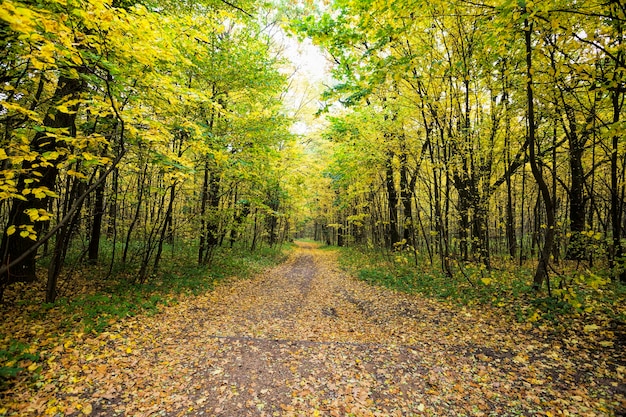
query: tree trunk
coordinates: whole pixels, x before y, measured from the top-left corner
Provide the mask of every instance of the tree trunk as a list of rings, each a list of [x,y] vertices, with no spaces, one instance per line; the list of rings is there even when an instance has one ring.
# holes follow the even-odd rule
[[[393,250],[395,246],[400,240],[398,230],[398,219],[397,215],[398,199],[394,180],[393,161],[394,155],[392,151],[388,153],[385,168],[385,174],[386,176],[385,181],[387,194],[388,210],[388,215],[389,219],[387,236],[388,244],[388,248]]]
[[[161,258],[163,246],[164,243],[168,238],[171,233],[172,229],[173,217],[173,211],[176,192],[176,183],[173,183],[170,187],[170,194],[168,204],[165,215],[158,242],[157,251],[155,255],[154,263],[153,268],[153,272],[156,272]]]
[[[28,251],[35,243],[30,238],[20,236],[20,226],[31,225],[33,223],[26,211],[31,209],[43,210],[47,208],[50,196],[39,198],[32,193],[24,195],[24,199],[14,199],[11,205],[0,248],[3,265],[7,265]],[[27,174],[19,176],[17,190],[31,188],[30,181],[34,187],[43,187],[50,191],[54,191],[58,176],[57,162],[43,163],[40,156],[48,152],[56,151],[62,145],[44,131],[38,131],[30,144],[30,149],[39,156],[34,160],[23,162],[21,169]],[[53,109],[67,100],[76,97],[82,87],[81,79],[73,79],[60,76],[52,101],[52,105],[43,122],[44,126],[48,128],[64,128],[69,130],[71,136],[75,136],[76,105],[67,113]],[[36,280],[36,263],[37,251],[32,251],[29,255],[15,266],[0,276],[0,287],[15,282],[32,282]],[[34,230],[39,235],[45,228],[47,222],[38,221],[34,225]],[[18,228],[16,232],[9,236],[7,230],[12,225]],[[35,176],[33,172],[41,174]]]
[[[207,226],[207,221],[206,216],[209,188],[209,166],[208,157],[207,155],[204,164],[203,181],[201,190],[200,203],[200,232],[199,237],[198,260],[198,264],[203,264],[203,262],[206,245],[205,238],[206,240],[206,235],[205,231]]]
[[[457,188],[458,198],[459,226],[459,249],[461,257],[466,262],[469,258],[469,242],[468,242],[470,234],[470,219],[469,212],[471,204],[471,192],[467,180],[463,179],[459,176],[455,175],[454,180],[455,188]]]
[[[148,168],[148,164],[145,163],[144,167],[137,180],[137,206],[134,213],[133,217],[127,231],[126,236],[125,244],[122,257],[122,263],[126,263],[130,246],[132,234],[136,225],[139,220],[141,212],[141,208],[143,203],[144,197],[144,192],[146,185],[146,181]]]
[[[206,191],[203,200],[202,220],[203,226],[201,232],[201,242],[203,242],[200,247],[199,259],[201,264],[205,265],[209,264],[212,253],[219,242],[219,222],[217,219],[217,215],[219,207],[220,197],[220,178],[219,174],[210,170],[207,162],[205,174],[205,179],[208,183],[203,184],[203,195]]]
[[[106,184],[106,180],[103,180],[98,186],[95,191],[93,215],[92,220],[90,238],[88,248],[88,261],[93,264],[97,263],[99,256],[99,248],[101,237],[102,222],[105,208],[104,203],[104,197]],[[103,170],[101,170],[99,175],[103,175]]]
[[[566,255],[566,259],[575,260],[582,260],[585,256],[585,248],[584,237],[582,233],[585,229],[585,198],[584,194],[585,178],[582,162],[585,141],[585,133],[578,134],[574,111],[571,106],[565,105],[566,116],[568,120],[570,128],[567,134],[569,145],[569,165],[571,180],[570,188],[568,193],[569,201],[569,211],[571,236]]]
[[[56,236],[54,251],[52,255],[48,269],[48,275],[47,280],[45,301],[48,303],[54,302],[57,296],[57,282],[62,270],[71,241],[73,233],[79,226],[80,214],[82,206],[82,202],[75,211],[70,221],[60,228]],[[75,179],[68,196],[67,202],[76,201],[80,195],[85,194],[86,184],[79,179]],[[65,216],[69,211],[69,207],[66,207],[63,214]]]
[[[400,168],[400,198],[403,209],[403,240],[408,247],[414,247],[415,243],[413,240],[414,232],[412,205],[412,200],[413,190],[408,178],[408,166],[407,155],[404,144],[404,139],[401,143]]]
[[[533,85],[532,44],[532,25],[527,18],[524,21],[524,30],[526,57],[527,97],[528,127],[530,158],[531,169],[540,191],[546,211],[547,225],[543,247],[540,253],[539,260],[533,280],[533,288],[538,291],[546,281],[548,285],[548,290],[550,293],[550,286],[548,272],[550,257],[554,240],[555,227],[555,218],[553,202],[551,197],[550,192],[537,163],[536,148],[536,132],[534,102]]]
[[[624,260],[624,250],[621,241],[623,231],[622,226],[622,216],[624,191],[624,184],[620,185],[618,167],[619,149],[620,137],[616,134],[612,137],[611,146],[611,156],[610,160],[611,172],[611,201],[610,210],[612,230],[612,249],[609,256],[609,264],[614,278],[626,284],[626,266]],[[612,119],[613,125],[617,125],[620,121],[620,117],[623,104],[624,84],[621,80],[623,67],[619,68],[624,58],[624,53],[622,47],[623,43],[622,22],[619,18],[614,17],[617,35],[616,37],[619,48],[614,65],[616,66],[613,75],[614,88],[611,92],[612,111],[613,115]]]

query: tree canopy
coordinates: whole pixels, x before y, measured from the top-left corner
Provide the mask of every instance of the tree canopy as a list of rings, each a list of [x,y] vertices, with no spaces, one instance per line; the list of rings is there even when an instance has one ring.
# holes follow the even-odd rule
[[[8,0],[0,6],[2,41],[1,87],[0,216],[2,223],[0,289],[46,275],[46,301],[55,301],[59,279],[69,264],[107,265],[105,277],[120,265],[131,270],[130,280],[141,284],[155,277],[166,249],[185,248],[188,263],[211,264],[217,247],[272,247],[297,237],[312,237],[332,245],[376,248],[390,260],[420,268],[427,266],[450,278],[462,275],[473,287],[503,266],[509,270],[533,263],[532,287],[585,309],[575,293],[581,264],[584,286],[626,280],[623,245],[626,156],[624,145],[624,6],[618,1],[417,1],[339,0],[326,4],[302,3],[268,4],[251,1],[143,2],[98,0],[34,2]],[[308,94],[322,89],[310,80],[295,79],[281,39],[286,31],[311,40],[325,52],[331,73],[319,98],[294,96],[296,89]],[[295,135],[297,117],[316,111],[319,118]],[[467,268],[475,268],[481,276],[467,276]]]
[[[281,69],[285,63],[270,35],[273,22],[261,14],[247,12],[265,6],[251,3],[209,2],[157,2],[59,1],[44,3],[5,1],[0,7],[2,38],[2,168],[0,182],[4,228],[0,287],[36,278],[35,260],[44,244],[52,260],[48,268],[48,300],[54,300],[56,282],[69,249],[77,245],[90,248],[82,256],[98,262],[101,229],[106,226],[106,238],[121,249],[110,256],[139,266],[137,281],[144,281],[158,265],[164,243],[199,242],[198,261],[209,263],[212,249],[228,235],[232,241],[239,239],[251,225],[264,224],[245,236],[253,246],[265,234],[265,223],[273,223],[268,243],[275,244],[288,218],[289,192],[282,159],[292,158],[295,136],[289,132],[290,122],[280,101],[288,80]]]
[[[335,150],[327,172],[336,190],[334,210],[319,207],[321,227],[333,223],[336,239],[409,253],[417,261],[416,253],[427,253],[431,263],[438,263],[445,274],[452,275],[457,263],[477,262],[491,269],[493,258],[539,259],[533,286],[551,291],[550,272],[559,259],[607,263],[612,278],[624,279],[622,256],[625,157],[623,144],[624,62],[623,28],[625,8],[618,2],[508,1],[504,2],[334,1],[325,11],[309,14],[292,22],[293,31],[312,38],[329,53],[336,83],[325,91],[327,102],[339,101],[344,107],[343,115],[335,112],[327,135]]]

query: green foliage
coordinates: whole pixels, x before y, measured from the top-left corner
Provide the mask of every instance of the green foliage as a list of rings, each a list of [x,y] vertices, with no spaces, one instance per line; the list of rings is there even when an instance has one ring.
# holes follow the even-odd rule
[[[246,278],[266,268],[284,261],[292,249],[292,244],[281,247],[263,247],[253,251],[237,246],[233,248],[218,248],[214,263],[207,267],[196,265],[187,258],[183,261],[184,255],[164,262],[162,271],[142,284],[129,281],[128,270],[118,267],[118,274],[106,281],[95,277],[83,282],[84,286],[99,289],[83,292],[71,298],[67,297],[60,298],[53,303],[38,304],[30,299],[20,302],[20,307],[25,311],[23,319],[25,329],[32,326],[37,328],[43,338],[55,335],[61,338],[66,334],[78,332],[96,334],[106,330],[113,324],[127,317],[157,314],[163,306],[180,302],[182,296],[189,294],[195,295],[211,290],[225,280],[233,278]],[[6,336],[0,335],[0,387],[8,382],[27,367],[31,371],[36,371],[36,363],[39,359],[39,355],[34,353],[29,345],[17,339],[12,335]],[[91,273],[95,276],[99,273],[96,266],[84,268],[81,272],[87,276]]]
[[[209,266],[198,266],[187,261],[186,265],[178,259],[171,260],[169,265],[164,265],[162,272],[143,283],[137,283],[124,279],[124,274],[109,283],[99,292],[92,294],[86,294],[70,299],[61,299],[55,304],[63,307],[66,326],[68,330],[78,323],[82,324],[87,332],[94,331],[99,333],[118,320],[139,314],[156,314],[159,310],[159,306],[174,302],[182,294],[198,294],[212,289],[222,280],[235,276],[243,278],[284,260],[284,252],[276,248],[262,248],[254,252],[238,247],[233,249],[229,248],[219,248],[214,262]]]
[[[485,305],[501,310],[502,314],[510,316],[521,322],[527,322],[539,325],[547,323],[554,327],[563,325],[569,321],[592,316],[599,320],[616,320],[622,322],[626,320],[626,312],[624,308],[626,296],[626,287],[588,271],[572,273],[569,278],[562,278],[559,284],[560,288],[552,289],[551,294],[537,293],[532,289],[532,270],[505,263],[501,268],[488,271],[481,265],[459,265],[454,270],[454,277],[450,278],[427,265],[426,260],[422,259],[419,267],[412,267],[403,262],[386,260],[379,252],[361,250],[354,248],[342,248],[340,260],[342,266],[363,281],[403,292],[423,294],[428,297],[441,299],[463,305]]]
[[[24,369],[22,364],[27,361],[34,362],[39,361],[39,356],[34,354],[29,351],[29,345],[19,341],[12,340],[6,336],[0,334],[0,340],[7,341],[6,347],[0,347],[0,389],[4,386],[10,378],[15,377],[18,373]]]

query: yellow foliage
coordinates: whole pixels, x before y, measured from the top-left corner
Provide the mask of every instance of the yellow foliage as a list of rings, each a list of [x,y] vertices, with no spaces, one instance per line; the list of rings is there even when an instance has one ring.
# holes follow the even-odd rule
[[[10,28],[15,31],[21,33],[30,33],[36,31],[37,16],[33,11],[27,8],[15,5],[15,3],[9,0],[4,0],[0,5],[0,18],[9,24]]]

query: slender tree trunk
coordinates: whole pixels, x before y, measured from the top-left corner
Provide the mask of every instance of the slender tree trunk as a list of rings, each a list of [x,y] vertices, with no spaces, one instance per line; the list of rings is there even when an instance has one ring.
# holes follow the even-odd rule
[[[506,208],[506,228],[507,246],[509,257],[515,260],[517,248],[517,240],[515,230],[515,215],[513,201],[513,189],[511,176],[507,175],[506,178],[506,191],[507,195]],[[510,143],[509,134],[505,133],[506,166],[509,166],[510,162],[510,155],[509,151]],[[506,128],[507,132],[508,132],[508,128]]]
[[[73,233],[77,229],[79,224],[82,203],[75,211],[70,221],[60,228],[57,234],[53,253],[49,264],[45,300],[48,304],[54,302],[57,296],[57,283],[63,267],[70,244]],[[85,192],[86,184],[79,179],[75,179],[66,198],[68,205],[72,201],[78,200],[76,199]],[[63,212],[64,217],[69,211],[69,207],[66,207]]]
[[[208,190],[207,201],[208,207],[207,214],[209,218],[205,219],[204,234],[204,240],[206,247],[201,259],[202,259],[201,264],[206,265],[210,263],[212,254],[219,241],[219,223],[217,216],[219,210],[220,196],[220,176],[218,173],[211,171],[208,176]]]
[[[469,251],[470,223],[470,218],[469,214],[471,194],[468,184],[458,176],[455,176],[455,187],[457,188],[458,198],[459,226],[459,249],[461,257],[466,262],[469,258]]]
[[[127,231],[126,235],[126,239],[124,249],[122,257],[122,263],[126,263],[129,249],[131,241],[132,233],[136,225],[140,218],[142,205],[143,203],[145,186],[148,168],[148,164],[146,162],[142,171],[138,177],[137,184],[137,205],[132,219]]]
[[[389,223],[388,228],[388,248],[392,250],[394,249],[396,244],[400,241],[398,230],[398,218],[397,214],[398,206],[398,198],[395,186],[393,164],[393,160],[394,156],[393,152],[389,152],[387,156],[385,167],[385,182],[387,194],[388,210]]]
[[[519,255],[519,262],[520,268],[522,265],[525,258],[524,252],[525,220],[525,213],[524,211],[526,198],[522,198],[520,212],[521,213],[520,220],[520,232]],[[522,184],[521,195],[524,196],[526,195],[526,169],[524,165],[522,168]]]
[[[536,149],[537,144],[534,103],[533,84],[532,41],[532,25],[526,18],[524,21],[524,29],[526,56],[527,96],[528,125],[530,160],[531,169],[540,191],[546,211],[547,225],[545,234],[544,245],[540,253],[539,260],[533,280],[533,288],[538,291],[546,281],[548,285],[548,290],[550,293],[550,286],[548,272],[550,257],[554,241],[555,227],[555,218],[553,201],[550,195],[550,191],[540,170],[537,162]]]
[[[201,187],[200,225],[199,243],[198,254],[198,264],[203,264],[204,255],[206,248],[207,213],[207,206],[209,191],[209,167],[208,156],[205,156],[202,189]]]
[[[153,272],[156,272],[161,258],[163,247],[164,242],[166,241],[171,230],[173,219],[173,211],[176,192],[176,182],[170,186],[170,193],[168,204],[163,223],[162,227],[160,231],[160,236],[158,241],[157,250],[155,256],[153,268]]]
[[[408,177],[408,159],[405,147],[404,138],[401,139],[400,169],[400,198],[403,209],[403,234],[402,238],[406,246],[414,248],[415,244],[413,237],[414,235],[414,229],[412,207],[412,196],[414,191]]]
[[[620,186],[618,165],[620,136],[616,134],[612,137],[611,146],[611,156],[610,160],[611,172],[611,203],[610,208],[612,231],[612,249],[609,259],[609,264],[614,278],[618,279],[622,282],[626,282],[626,266],[624,260],[624,249],[621,240],[623,232],[622,222],[623,198],[623,194],[624,184]],[[621,111],[623,106],[624,84],[620,79],[622,72],[618,68],[624,57],[623,50],[620,48],[617,54],[613,79],[615,85],[611,95],[612,111],[613,115],[612,120],[614,127],[620,122]],[[623,40],[621,20],[615,18],[618,44],[622,46]]]
[[[250,250],[253,251],[255,250],[257,246],[258,226],[258,208],[255,208],[254,214],[253,233],[252,241]]]
[[[566,255],[566,259],[575,260],[582,260],[585,256],[585,250],[584,237],[582,233],[585,229],[585,198],[584,194],[585,178],[582,161],[585,142],[585,132],[578,133],[574,110],[572,107],[566,104],[565,107],[566,116],[569,123],[568,139],[569,145],[569,153],[568,158],[571,180],[570,188],[568,193],[569,201],[569,212],[571,236]]]
[[[88,261],[94,264],[98,262],[103,217],[105,208],[104,201],[104,197],[106,185],[106,179],[99,184],[95,191],[94,200],[93,216],[92,219],[90,237],[88,249]],[[100,175],[104,175],[102,168],[100,171]]]

